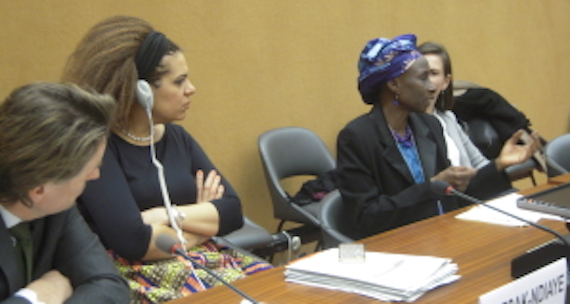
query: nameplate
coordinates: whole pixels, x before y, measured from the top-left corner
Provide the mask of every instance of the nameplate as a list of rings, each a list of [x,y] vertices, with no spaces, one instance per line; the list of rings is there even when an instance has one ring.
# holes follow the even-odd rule
[[[565,304],[567,282],[567,260],[564,258],[551,263],[514,281],[483,295],[479,299],[479,304],[520,304],[524,303],[557,304]]]

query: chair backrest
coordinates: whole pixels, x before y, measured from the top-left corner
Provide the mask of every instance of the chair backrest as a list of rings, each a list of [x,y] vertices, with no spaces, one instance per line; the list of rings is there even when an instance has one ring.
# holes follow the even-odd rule
[[[319,222],[316,216],[312,216],[301,207],[291,203],[286,192],[282,187],[281,180],[289,177],[303,175],[318,175],[323,174],[335,168],[336,164],[330,152],[320,137],[310,130],[299,127],[284,127],[267,131],[259,136],[259,150],[267,183],[272,200],[275,218],[307,224],[314,224],[318,226]]]
[[[492,90],[471,82],[463,81],[453,81],[454,90],[455,104],[453,110],[457,117],[463,124],[467,126],[466,131],[470,139],[486,158],[493,159],[499,156],[504,144],[517,130],[522,128],[529,129],[530,123],[526,116],[507,101],[504,97]],[[536,160],[530,159],[527,162],[508,167],[506,171],[512,181],[518,180],[523,178],[530,177],[534,185],[537,185],[532,172],[536,169],[543,170],[542,163]]]
[[[551,177],[570,172],[570,134],[564,134],[549,141],[545,147],[545,155],[547,166],[547,173],[548,177]]]
[[[322,240],[322,247],[325,249],[336,247],[341,243],[348,243],[353,242],[356,235],[355,229],[351,224],[347,214],[351,214],[343,201],[340,193],[338,190],[334,190],[324,197],[320,202],[320,207],[319,218],[321,222]]]
[[[472,118],[468,121],[465,121],[467,128],[466,132],[473,143],[481,152],[486,158],[491,159],[495,158],[499,155],[503,145],[504,144],[499,137],[498,133],[490,122],[481,118]]]
[[[468,133],[471,140],[489,160],[495,158],[500,154],[501,149],[505,142],[518,130],[522,128],[529,128],[530,123],[526,116],[502,96],[498,93],[491,89],[482,87],[476,84],[464,81],[453,81],[455,103],[452,110],[458,118],[467,124],[469,128]]]
[[[470,139],[486,158],[491,159],[498,157],[503,147],[504,143],[500,138],[493,126],[489,121],[479,118],[473,118],[466,123],[468,127],[467,133]],[[536,185],[536,181],[534,180],[533,171],[538,168],[541,168],[539,163],[532,158],[523,163],[517,164],[510,166],[505,170],[511,181],[515,181],[524,178],[530,177],[532,180],[534,185]]]

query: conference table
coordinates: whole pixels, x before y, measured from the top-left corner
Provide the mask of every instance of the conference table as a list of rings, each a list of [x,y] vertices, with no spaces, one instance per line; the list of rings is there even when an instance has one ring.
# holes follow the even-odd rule
[[[510,274],[512,260],[534,247],[554,239],[553,235],[531,226],[521,227],[512,227],[473,221],[459,220],[454,217],[472,207],[468,207],[434,217],[405,226],[361,240],[367,251],[371,251],[425,255],[451,258],[458,265],[461,278],[457,281],[430,291],[413,303],[477,303],[479,296],[513,281]],[[284,265],[271,269],[232,283],[257,301],[269,304],[286,303],[387,303],[375,299],[355,294],[285,282]],[[212,289],[169,302],[167,304],[201,303],[240,303],[241,297],[225,286],[219,286]],[[550,179],[547,183],[519,192],[525,196],[563,183],[570,182],[570,174]],[[539,223],[566,235],[568,231],[563,221],[542,219]]]

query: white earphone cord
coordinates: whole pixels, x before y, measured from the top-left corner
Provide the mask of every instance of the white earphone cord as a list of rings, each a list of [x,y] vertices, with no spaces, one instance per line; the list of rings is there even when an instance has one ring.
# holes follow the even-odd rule
[[[150,151],[152,163],[157,167],[159,183],[161,189],[164,205],[167,211],[167,213],[171,227],[175,230],[178,239],[184,252],[187,252],[186,246],[187,242],[183,235],[183,231],[178,224],[175,218],[175,211],[171,203],[164,175],[164,167],[156,157],[156,153],[154,143],[154,123],[152,117],[151,109],[147,109],[146,112],[149,120],[150,128]],[[193,273],[196,279],[202,288],[203,290],[207,290],[202,281],[195,272],[194,266],[190,262],[188,267],[191,267]]]
[[[156,157],[156,153],[154,143],[154,131],[151,110],[147,110],[147,115],[149,119],[150,126],[150,142],[151,140],[150,148],[151,158],[152,162],[158,170],[158,175],[159,183],[162,193],[164,204],[166,208],[169,219],[170,224],[172,228],[176,231],[177,237],[184,251],[186,251],[186,246],[187,242],[183,235],[183,232],[175,218],[175,211],[174,211],[170,200],[164,175],[164,169],[162,165]]]

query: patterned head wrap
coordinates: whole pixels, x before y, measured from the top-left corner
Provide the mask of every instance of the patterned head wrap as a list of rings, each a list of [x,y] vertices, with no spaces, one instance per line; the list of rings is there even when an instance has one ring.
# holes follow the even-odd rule
[[[384,84],[404,73],[421,54],[417,49],[416,42],[416,36],[412,34],[404,34],[396,37],[392,40],[384,38],[377,38],[369,41],[361,52],[358,64],[359,75],[358,80],[358,88],[364,102],[368,104],[372,104],[376,101],[379,91]]]

